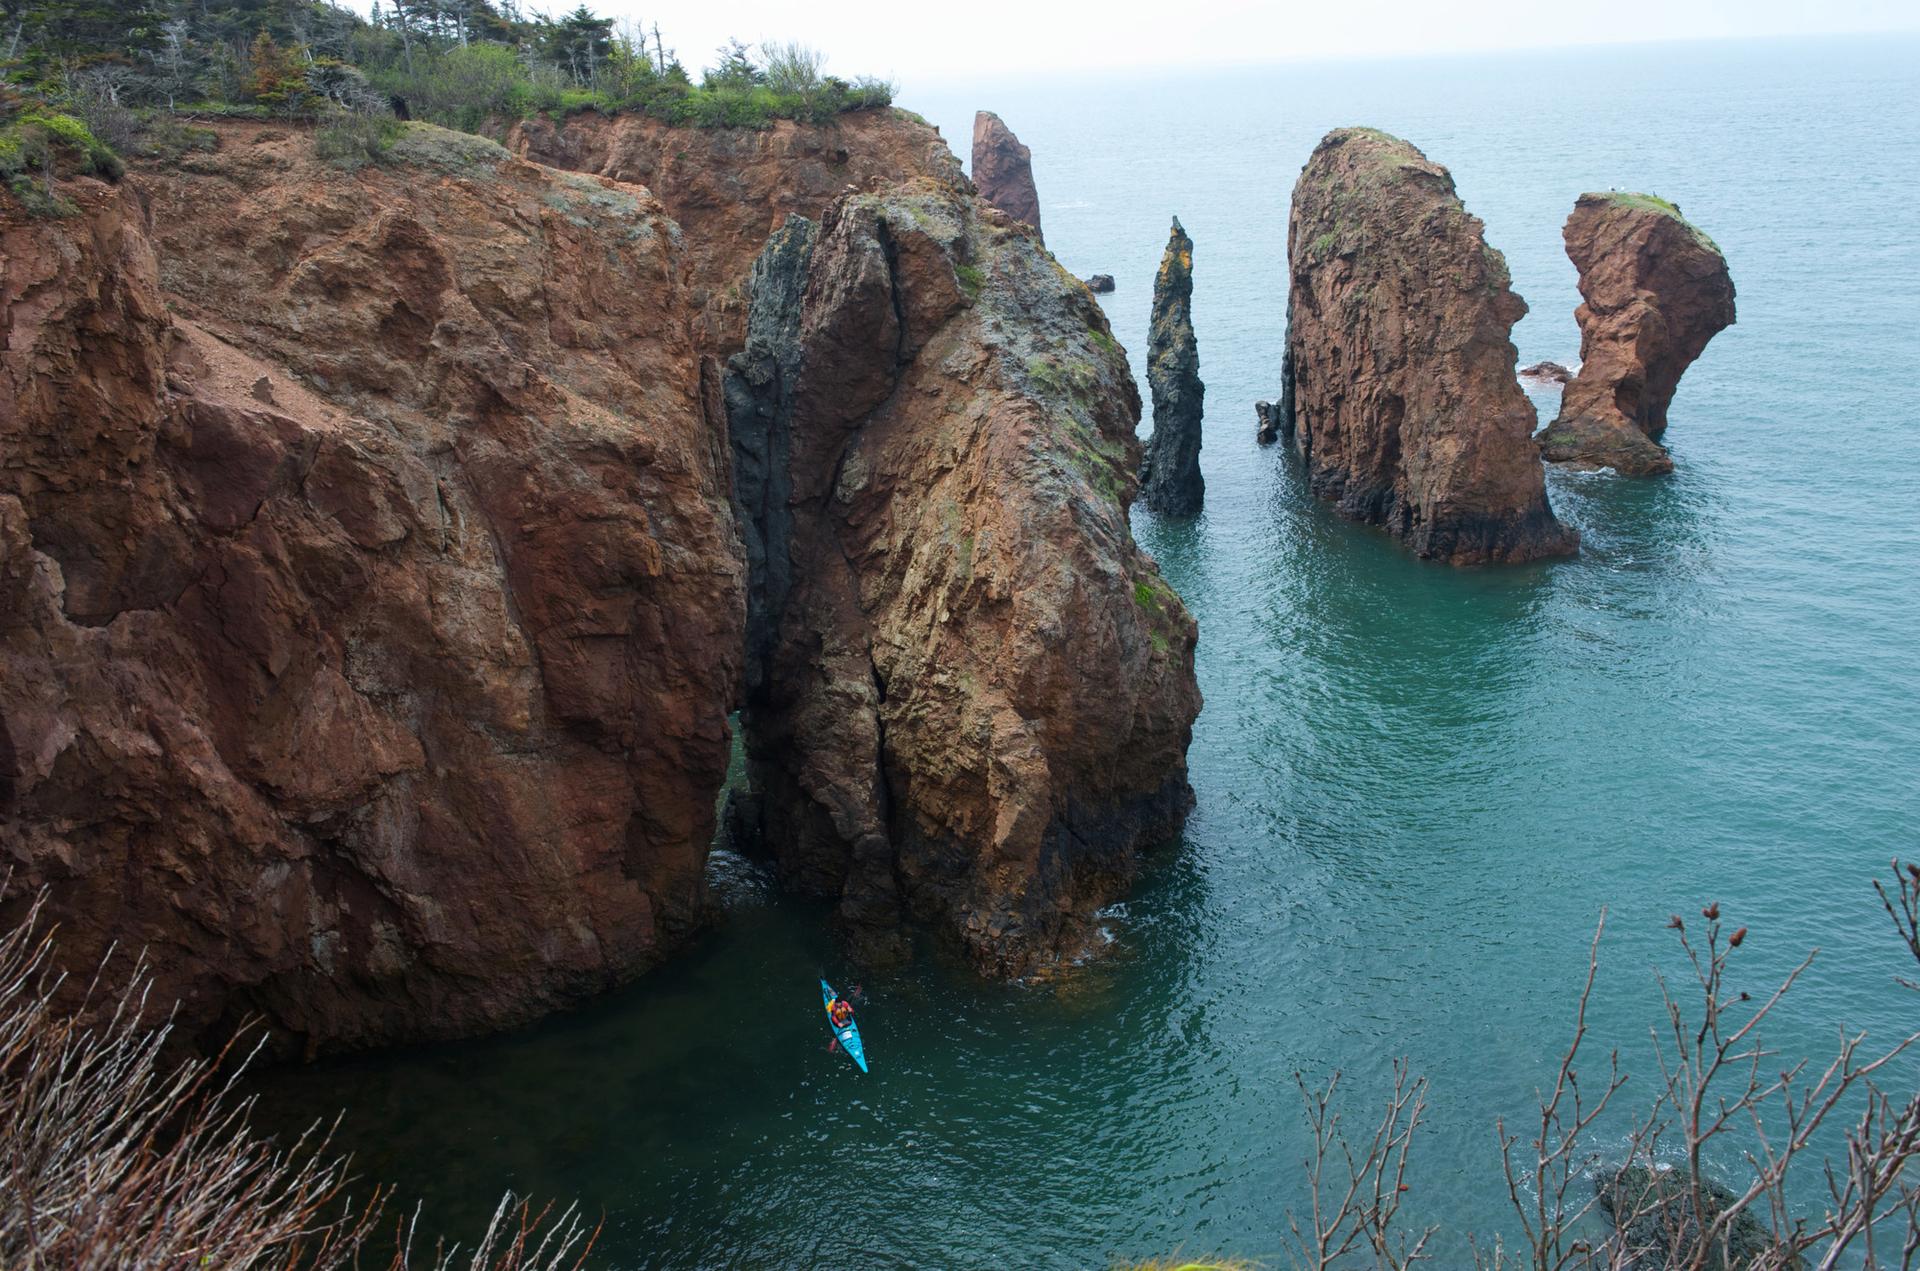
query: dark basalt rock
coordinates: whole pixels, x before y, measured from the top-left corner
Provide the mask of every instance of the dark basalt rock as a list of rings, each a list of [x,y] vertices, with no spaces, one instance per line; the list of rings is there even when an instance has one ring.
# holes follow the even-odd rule
[[[1152,396],[1154,429],[1146,449],[1142,469],[1142,497],[1149,508],[1165,517],[1184,518],[1198,514],[1204,500],[1204,483],[1199,467],[1202,432],[1204,387],[1198,375],[1197,345],[1191,321],[1192,241],[1175,218],[1156,278],[1148,354],[1148,376]]]
[[[1279,436],[1281,429],[1281,410],[1276,404],[1268,401],[1260,401],[1255,404],[1257,425],[1256,432],[1256,442],[1261,445],[1272,444]]]
[[[1700,1226],[1683,1170],[1631,1165],[1600,1174],[1595,1181],[1599,1209],[1613,1225],[1618,1257],[1606,1264],[1630,1271],[1656,1271],[1681,1265],[1699,1239]],[[1771,1255],[1786,1259],[1782,1262],[1764,1261],[1765,1266],[1803,1267],[1800,1257],[1778,1250],[1764,1223],[1748,1208],[1735,1216],[1722,1242],[1708,1253],[1702,1271],[1734,1271],[1759,1265]],[[1709,1180],[1702,1188],[1702,1200],[1712,1216],[1720,1215],[1737,1197],[1727,1188]]]
[[[1096,274],[1089,277],[1085,280],[1090,290],[1097,294],[1105,294],[1113,292],[1116,287],[1114,276],[1107,274]]]
[[[1482,223],[1465,212],[1448,172],[1405,141],[1371,129],[1350,128],[1332,131],[1316,149],[1294,188],[1289,228],[1290,288],[1280,427],[1304,460],[1312,490],[1352,519],[1383,526],[1422,556],[1455,564],[1521,562],[1575,552],[1579,537],[1553,517],[1531,432],[1537,416],[1517,381],[1510,330],[1527,308],[1512,290],[1504,258],[1485,243]]]
[[[1519,378],[1545,382],[1551,382],[1565,385],[1572,379],[1574,372],[1564,365],[1551,361],[1541,361],[1521,369],[1518,373]]]
[[[790,472],[792,393],[799,373],[799,329],[803,297],[817,235],[816,222],[791,214],[752,265],[750,289],[753,297],[745,349],[729,358],[724,389],[732,451],[735,504],[749,569],[745,677],[749,693],[763,689],[780,616],[792,585]]]

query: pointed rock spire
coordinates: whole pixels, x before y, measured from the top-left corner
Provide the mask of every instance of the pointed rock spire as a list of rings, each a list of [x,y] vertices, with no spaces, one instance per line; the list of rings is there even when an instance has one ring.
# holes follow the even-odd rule
[[[1204,482],[1200,472],[1204,386],[1198,374],[1197,344],[1191,320],[1193,242],[1176,218],[1155,280],[1148,357],[1148,375],[1152,398],[1154,430],[1146,450],[1142,470],[1143,500],[1157,514],[1181,519],[1198,515],[1204,499]]]

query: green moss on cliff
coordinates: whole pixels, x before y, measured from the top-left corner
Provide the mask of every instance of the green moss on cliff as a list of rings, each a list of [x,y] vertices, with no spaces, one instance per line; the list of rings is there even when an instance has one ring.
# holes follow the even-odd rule
[[[503,146],[485,137],[421,123],[404,124],[391,149],[391,159],[399,163],[436,167],[450,171],[469,172],[492,168],[510,159],[511,155]]]
[[[1677,204],[1652,193],[1617,191],[1596,192],[1583,195],[1582,199],[1603,200],[1620,207],[1663,215],[1676,221],[1698,241],[1718,254],[1724,255],[1713,239],[1686,218]]]
[[[51,217],[70,215],[76,210],[73,202],[55,191],[53,177],[76,173],[116,182],[124,173],[124,166],[113,150],[99,141],[80,118],[37,106],[0,126],[0,179],[32,216]]]
[[[98,140],[84,122],[73,116],[45,109],[33,109],[0,127],[0,175],[11,177],[51,164],[71,163],[79,172],[117,181],[124,173],[124,166],[113,150]]]

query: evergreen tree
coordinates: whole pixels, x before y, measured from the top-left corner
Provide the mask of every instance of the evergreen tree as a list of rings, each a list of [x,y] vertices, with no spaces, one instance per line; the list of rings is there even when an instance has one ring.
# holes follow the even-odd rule
[[[611,54],[613,20],[598,18],[583,4],[559,20],[545,22],[540,33],[539,43],[542,53],[568,73],[576,85],[591,85]]]

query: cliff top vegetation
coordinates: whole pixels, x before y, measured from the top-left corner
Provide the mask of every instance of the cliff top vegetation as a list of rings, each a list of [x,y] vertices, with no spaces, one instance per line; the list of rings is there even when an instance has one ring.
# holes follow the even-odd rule
[[[873,77],[849,80],[824,73],[824,56],[798,42],[751,48],[736,40],[718,50],[697,81],[658,27],[598,16],[584,4],[558,17],[522,14],[516,0],[376,0],[370,18],[326,0],[0,0],[0,126],[7,126],[6,94],[15,94],[14,115],[25,108],[75,119],[105,148],[136,151],[156,121],[179,115],[236,115],[317,120],[398,115],[468,132],[498,133],[518,119],[588,110],[643,112],[671,123],[702,127],[766,127],[779,118],[823,122],[841,112],[890,105],[894,86]]]
[[[1590,192],[1581,196],[1580,201],[1594,200],[1607,202],[1620,207],[1664,215],[1678,222],[1703,244],[1719,254],[1723,254],[1713,240],[1685,217],[1678,205],[1651,193],[1613,190],[1605,192]]]

